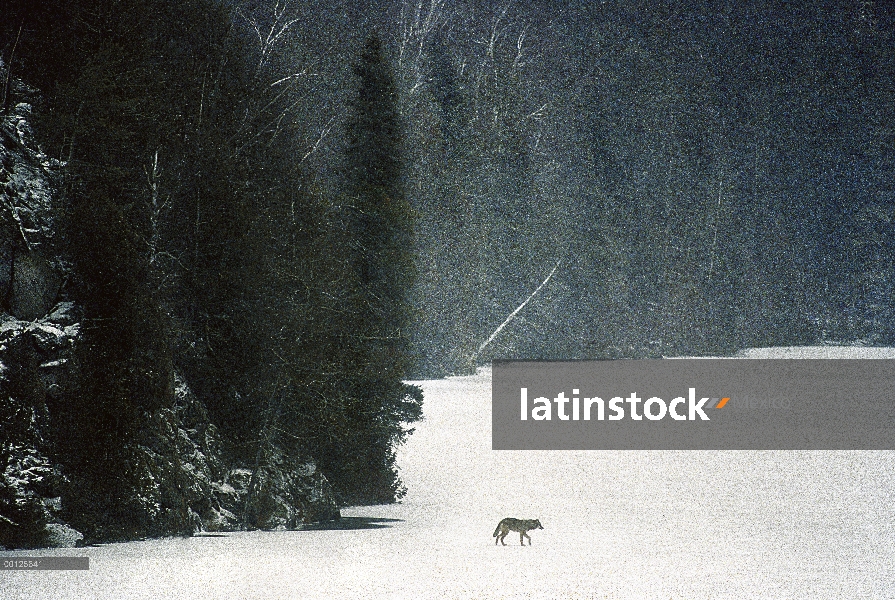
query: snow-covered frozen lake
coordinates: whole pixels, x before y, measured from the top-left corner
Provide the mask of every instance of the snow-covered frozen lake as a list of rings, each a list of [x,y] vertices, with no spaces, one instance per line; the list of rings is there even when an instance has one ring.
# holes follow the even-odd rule
[[[89,555],[90,571],[0,571],[0,599],[201,598],[637,598],[676,599],[765,598],[895,598],[895,455],[890,452],[637,452],[491,451],[490,370],[473,376],[425,382],[425,418],[398,457],[409,493],[402,504],[344,510],[343,529],[288,532],[243,532],[185,539],[173,538],[87,548],[1,553],[5,555]],[[507,547],[495,546],[492,532],[501,517],[539,518],[545,529],[530,532],[534,545],[520,548],[516,533],[507,537]],[[861,357],[895,357],[895,352],[860,349]],[[828,351],[806,351],[813,358]]]

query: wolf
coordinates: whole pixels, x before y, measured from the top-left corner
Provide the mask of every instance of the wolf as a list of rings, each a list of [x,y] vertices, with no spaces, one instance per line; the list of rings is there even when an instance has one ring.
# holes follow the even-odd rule
[[[524,539],[528,537],[531,546],[531,539],[526,532],[535,529],[544,529],[538,519],[527,519],[504,518],[499,523],[493,534],[495,538],[495,545],[500,541],[502,545],[506,545],[504,539],[510,531],[516,531],[520,533],[520,543],[524,546]]]

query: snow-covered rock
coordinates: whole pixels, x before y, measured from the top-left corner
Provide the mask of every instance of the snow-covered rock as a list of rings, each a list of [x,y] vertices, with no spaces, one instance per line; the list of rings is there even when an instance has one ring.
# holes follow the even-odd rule
[[[37,322],[44,323],[54,324],[58,327],[65,329],[70,326],[77,326],[80,319],[80,314],[74,302],[66,301],[58,304],[44,317]]]
[[[47,534],[47,545],[51,547],[75,547],[83,538],[83,534],[64,524],[56,523],[49,523],[44,527]]]
[[[328,481],[318,469],[313,461],[290,458],[273,449],[266,457],[263,464],[253,470],[241,469],[231,471],[229,481],[235,488],[235,494],[221,495],[222,500],[229,500],[237,503],[231,509],[244,510],[248,526],[266,530],[285,529],[299,529],[305,524],[337,520],[341,516]]]
[[[60,350],[68,344],[73,343],[71,339],[67,337],[64,330],[50,324],[36,323],[27,327],[25,331],[33,336],[35,343],[39,350],[45,353],[51,353]]]
[[[247,528],[296,529],[306,523],[336,519],[340,515],[327,480],[311,461],[290,459],[273,452],[258,469],[236,468],[223,464],[223,443],[206,410],[180,375],[175,374],[173,405],[145,415],[143,431],[135,459],[145,485],[134,505],[152,522],[151,535],[189,534],[199,531],[230,531]],[[0,318],[0,394],[10,399],[0,406],[0,426],[15,433],[19,445],[0,444],[0,468],[6,467],[0,485],[0,544],[9,547],[68,546],[78,543],[82,534],[60,519],[66,492],[60,490],[61,473],[40,448],[47,446],[48,402],[63,399],[76,383],[74,351],[79,341],[79,309],[70,303],[62,303],[37,322],[23,321],[7,316]]]
[[[151,472],[147,478],[154,482],[155,491],[149,495],[158,499],[158,509],[155,518],[161,530],[176,531],[186,523],[194,533],[200,531],[230,531],[247,528],[272,529],[296,529],[307,523],[332,520],[339,517],[339,511],[328,482],[311,461],[291,459],[275,452],[265,458],[264,464],[256,469],[226,467],[222,461],[223,445],[216,427],[211,424],[206,410],[180,375],[175,375],[175,403],[173,409],[163,409],[148,417],[154,437],[152,448],[142,448]]]
[[[26,103],[18,103],[10,114],[0,115],[0,296],[6,299],[6,310],[19,319],[32,320],[44,316],[55,302],[62,282],[62,271],[56,260],[53,244],[55,237],[53,213],[53,201],[58,185],[62,163],[45,155],[34,140],[30,124],[31,106]]]
[[[47,398],[59,398],[68,384],[67,373],[71,350],[76,342],[76,336],[70,335],[59,324],[47,319],[40,323],[19,320],[4,314],[0,322],[0,395],[4,400],[0,405],[0,544],[9,547],[72,546],[83,536],[61,520],[60,486],[65,479],[45,450],[51,446],[47,437],[50,426]]]
[[[61,507],[57,497],[53,496],[62,478],[57,468],[27,440],[20,443],[6,443],[0,451],[3,469],[0,475],[0,547],[12,548],[72,545],[81,534],[60,521],[57,516]],[[35,420],[35,414],[25,417],[31,421]]]

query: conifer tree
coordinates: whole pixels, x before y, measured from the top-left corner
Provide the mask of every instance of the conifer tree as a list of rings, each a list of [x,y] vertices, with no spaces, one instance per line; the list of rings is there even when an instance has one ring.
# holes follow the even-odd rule
[[[347,434],[337,443],[341,461],[334,478],[346,497],[356,501],[393,501],[401,489],[394,466],[394,447],[406,434],[401,423],[419,418],[422,397],[419,389],[403,384],[409,365],[409,295],[413,280],[411,209],[402,188],[401,129],[394,78],[379,38],[373,34],[367,41],[355,72],[359,85],[347,127],[348,140],[346,170],[348,200],[346,214],[348,279],[344,296],[348,316],[338,326],[345,343],[347,379],[342,390],[348,399],[345,415],[349,421]]]

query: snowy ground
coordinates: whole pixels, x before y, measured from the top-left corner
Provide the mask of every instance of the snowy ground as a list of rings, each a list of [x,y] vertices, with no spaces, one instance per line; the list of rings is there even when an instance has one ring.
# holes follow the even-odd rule
[[[425,383],[425,418],[398,457],[409,493],[402,505],[348,509],[342,526],[354,529],[237,533],[187,539],[167,539],[78,549],[1,553],[5,555],[89,555],[91,571],[0,571],[0,599],[147,598],[442,598],[655,598],[659,599],[776,598],[895,598],[895,465],[890,452],[516,452],[491,450],[490,370],[474,376]],[[496,546],[491,535],[498,521],[505,516],[540,519],[545,529],[531,532],[533,546],[520,547],[515,533],[507,537],[508,547]],[[860,349],[861,357],[894,357],[895,352]],[[812,359],[830,350],[801,351]]]

